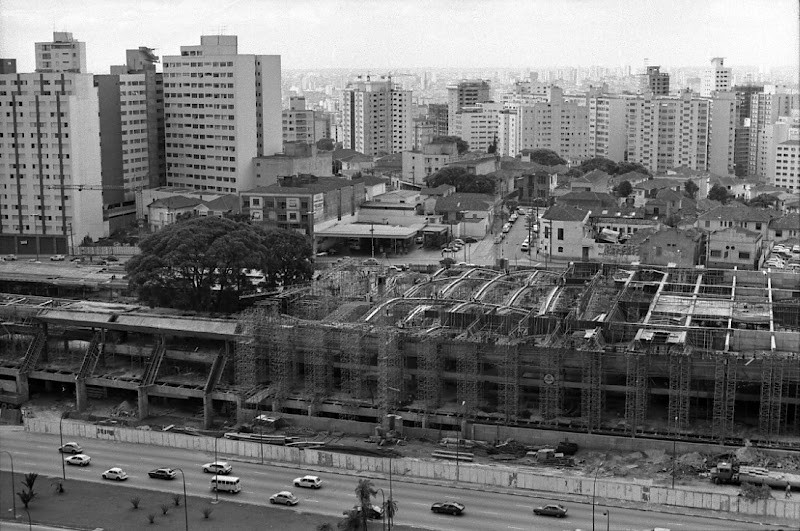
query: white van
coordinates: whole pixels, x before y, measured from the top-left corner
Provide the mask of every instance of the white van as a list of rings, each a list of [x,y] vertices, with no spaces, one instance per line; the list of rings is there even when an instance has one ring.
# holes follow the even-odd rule
[[[241,485],[240,478],[236,477],[214,475],[211,480],[211,489],[216,491],[237,493],[241,491]]]
[[[526,241],[524,241],[521,245],[521,251],[524,252],[528,252],[530,247],[529,248],[529,243]]]

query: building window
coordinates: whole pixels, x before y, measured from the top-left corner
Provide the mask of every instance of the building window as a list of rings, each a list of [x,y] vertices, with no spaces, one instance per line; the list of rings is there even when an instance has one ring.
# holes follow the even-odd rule
[[[656,256],[658,257],[662,256],[662,247],[658,246],[656,248]]]
[[[750,252],[741,252],[740,250],[739,255],[739,259],[742,260],[749,260],[750,258]]]
[[[717,258],[721,257],[721,251],[719,250],[712,250],[710,253],[711,257]]]
[[[563,253],[564,252],[563,247],[558,247],[557,251],[560,253]],[[563,229],[558,229],[561,230]]]
[[[560,240],[564,240],[564,229],[562,228],[558,228],[557,231],[557,239]]]

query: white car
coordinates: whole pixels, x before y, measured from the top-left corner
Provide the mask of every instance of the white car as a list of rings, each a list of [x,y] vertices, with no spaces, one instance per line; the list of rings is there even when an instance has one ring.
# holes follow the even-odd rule
[[[113,467],[103,472],[102,477],[103,479],[110,480],[122,481],[128,479],[128,474],[118,467]]]
[[[202,465],[203,472],[216,474],[227,475],[232,472],[232,466],[226,462],[217,461]]]
[[[509,223],[505,223],[502,229],[502,231],[504,234],[509,232],[511,230],[511,226]]]
[[[59,255],[52,255],[50,258],[51,261],[63,261],[65,260],[65,256],[63,255],[57,254]]]
[[[69,457],[65,458],[65,462],[68,464],[78,466],[88,466],[90,463],[91,457],[85,454],[77,454]]]
[[[298,487],[318,489],[321,487],[322,481],[318,476],[307,475],[302,477],[296,478],[293,481],[294,486]]]
[[[68,442],[58,448],[60,453],[77,454],[81,454],[83,451],[82,447],[76,442]]]
[[[512,213],[509,218],[509,221],[513,223],[514,222],[518,219],[518,215],[516,213]]]
[[[271,504],[281,504],[289,506],[297,505],[299,499],[289,491],[281,491],[271,496],[269,500]]]

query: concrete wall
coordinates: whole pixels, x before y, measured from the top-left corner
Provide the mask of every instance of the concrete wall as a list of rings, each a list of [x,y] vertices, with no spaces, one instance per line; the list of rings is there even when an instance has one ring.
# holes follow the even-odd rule
[[[506,466],[463,463],[457,469],[454,463],[405,458],[387,459],[333,453],[308,449],[301,449],[224,439],[219,439],[216,445],[218,454],[256,459],[262,457],[270,462],[296,463],[299,468],[328,467],[360,473],[366,472],[388,475],[390,465],[394,476],[406,476],[444,481],[459,481],[504,488],[539,491],[576,495],[592,496],[595,491],[595,479],[590,477],[566,477],[553,470],[551,475]],[[596,481],[596,496],[600,498],[678,506],[794,520],[800,519],[800,501],[777,499],[750,501],[728,494],[649,486],[625,480],[618,481],[602,479]],[[150,431],[87,424],[68,420],[63,423],[64,436],[111,440],[119,442],[145,444],[210,452],[214,452],[214,439],[168,432]],[[36,418],[24,418],[24,430],[36,433],[59,434],[59,422]]]

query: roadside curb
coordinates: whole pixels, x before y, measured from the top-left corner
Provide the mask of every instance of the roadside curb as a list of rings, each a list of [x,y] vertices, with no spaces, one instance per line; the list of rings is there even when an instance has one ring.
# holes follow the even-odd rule
[[[455,487],[465,490],[509,495],[527,498],[547,498],[555,501],[591,504],[588,496],[578,495],[555,494],[543,491],[525,490],[516,490],[487,485],[477,485],[472,483],[445,481],[437,481],[401,475],[393,476],[393,480],[405,483],[443,487]],[[656,506],[643,503],[620,500],[597,498],[595,505],[598,509],[602,507],[610,507],[628,509],[667,514],[681,514],[724,521],[731,521],[762,526],[767,525],[792,525],[788,520],[782,523],[772,523],[737,517],[734,513],[724,513],[720,516],[720,511],[701,511],[697,509],[687,507],[663,505]],[[317,472],[388,481],[388,475],[377,473],[352,471],[319,467],[308,467],[300,473]],[[283,468],[298,469],[293,463],[269,461],[265,460],[262,464],[259,459],[250,459],[234,456],[224,460],[235,462],[242,462],[252,464],[261,464]]]

